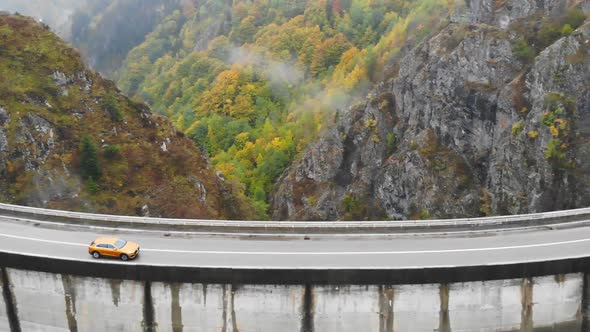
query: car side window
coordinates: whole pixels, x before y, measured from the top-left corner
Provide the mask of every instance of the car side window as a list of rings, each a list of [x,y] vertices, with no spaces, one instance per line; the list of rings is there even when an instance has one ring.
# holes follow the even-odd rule
[[[114,246],[110,244],[108,244],[107,247],[109,249],[114,249]]]
[[[98,244],[97,247],[102,248],[107,248],[107,245],[105,244]]]

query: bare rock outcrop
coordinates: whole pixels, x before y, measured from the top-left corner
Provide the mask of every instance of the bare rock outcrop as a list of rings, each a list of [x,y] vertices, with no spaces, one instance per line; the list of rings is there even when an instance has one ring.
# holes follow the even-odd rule
[[[561,15],[571,3],[567,1],[504,1],[498,8],[499,1],[473,0],[466,6],[470,23],[453,23],[409,52],[400,62],[398,75],[389,83],[380,85],[365,102],[340,114],[336,126],[307,151],[281,178],[272,197],[273,218],[299,220],[381,219],[471,217],[483,215],[525,213],[590,206],[590,23],[586,22],[575,31],[556,40],[530,60],[523,59],[514,49],[520,35],[508,27],[532,15]]]

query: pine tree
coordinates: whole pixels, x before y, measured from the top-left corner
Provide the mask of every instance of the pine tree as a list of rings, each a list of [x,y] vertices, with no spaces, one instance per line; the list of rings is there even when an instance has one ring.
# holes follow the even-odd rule
[[[96,147],[89,136],[84,136],[81,143],[80,148],[80,172],[83,179],[91,179],[95,181],[101,177],[101,174]]]

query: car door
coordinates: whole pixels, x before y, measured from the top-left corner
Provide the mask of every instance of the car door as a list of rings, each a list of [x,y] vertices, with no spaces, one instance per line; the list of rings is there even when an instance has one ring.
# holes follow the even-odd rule
[[[107,245],[108,244],[99,243],[96,247],[101,256],[111,256],[109,255],[109,251]]]
[[[108,253],[106,254],[109,256],[114,257],[118,256],[118,254],[114,245],[110,244],[107,244],[107,248],[106,249]]]
[[[101,255],[102,256],[110,257],[114,256],[114,246],[110,244],[106,244],[102,243],[104,244],[98,244],[97,247],[98,248]]]

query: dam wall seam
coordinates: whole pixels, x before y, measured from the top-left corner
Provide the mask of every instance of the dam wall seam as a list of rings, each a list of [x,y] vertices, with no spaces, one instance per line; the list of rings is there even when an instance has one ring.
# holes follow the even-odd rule
[[[10,304],[16,308],[16,320],[24,331],[106,331],[158,331],[291,332],[344,332],[367,331],[391,332],[412,331],[555,331],[584,332],[584,305],[589,299],[583,282],[589,276],[580,273],[530,278],[443,284],[399,285],[380,284],[370,285],[265,285],[198,283],[168,283],[145,281],[110,280],[39,272],[9,268],[5,270],[14,291]],[[11,331],[6,311],[0,310],[0,331]]]

